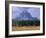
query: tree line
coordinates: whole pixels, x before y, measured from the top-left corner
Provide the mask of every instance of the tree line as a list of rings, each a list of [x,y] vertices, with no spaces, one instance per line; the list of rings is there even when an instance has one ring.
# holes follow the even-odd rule
[[[15,26],[39,26],[40,25],[40,21],[38,20],[32,20],[34,21],[30,20],[26,20],[28,21],[12,21],[12,25]]]

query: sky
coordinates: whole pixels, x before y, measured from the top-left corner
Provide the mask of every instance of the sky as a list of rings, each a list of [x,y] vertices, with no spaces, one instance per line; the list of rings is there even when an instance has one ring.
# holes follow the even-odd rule
[[[15,18],[20,16],[20,12],[21,13],[25,10],[29,11],[28,12],[28,14],[29,12],[32,17],[37,17],[35,18],[40,19],[40,8],[32,7],[17,7],[13,6],[12,9],[12,19],[16,19]]]

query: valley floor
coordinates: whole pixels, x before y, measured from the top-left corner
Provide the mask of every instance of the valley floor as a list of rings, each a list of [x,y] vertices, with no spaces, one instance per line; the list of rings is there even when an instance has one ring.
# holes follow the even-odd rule
[[[18,31],[29,30],[40,30],[40,26],[12,26],[12,31]]]

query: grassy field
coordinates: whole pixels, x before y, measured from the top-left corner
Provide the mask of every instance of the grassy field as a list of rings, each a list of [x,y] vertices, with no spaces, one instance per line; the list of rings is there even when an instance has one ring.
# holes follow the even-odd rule
[[[28,30],[40,30],[40,26],[12,26],[12,31],[17,31]]]

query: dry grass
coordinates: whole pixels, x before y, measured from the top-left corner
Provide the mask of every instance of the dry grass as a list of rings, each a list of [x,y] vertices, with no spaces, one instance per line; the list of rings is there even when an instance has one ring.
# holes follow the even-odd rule
[[[28,30],[40,30],[40,26],[13,26],[12,29],[12,31],[17,31]]]

